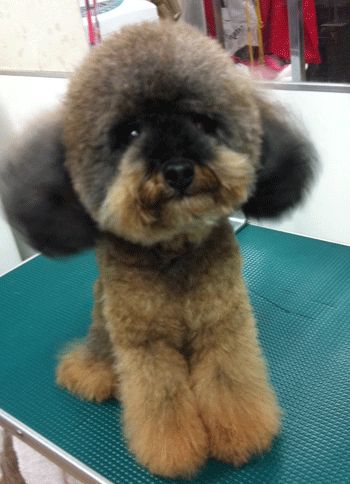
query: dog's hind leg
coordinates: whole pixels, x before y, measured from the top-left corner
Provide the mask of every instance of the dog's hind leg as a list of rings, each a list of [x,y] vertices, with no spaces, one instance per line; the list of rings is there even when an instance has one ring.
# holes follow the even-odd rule
[[[93,314],[93,322],[89,334],[85,340],[81,342],[70,344],[61,356],[56,375],[56,380],[58,384],[71,392],[85,399],[99,402],[117,395],[117,379],[114,370],[114,359],[111,342],[105,327],[105,321],[102,312],[102,286],[99,279],[95,285],[95,304]]]

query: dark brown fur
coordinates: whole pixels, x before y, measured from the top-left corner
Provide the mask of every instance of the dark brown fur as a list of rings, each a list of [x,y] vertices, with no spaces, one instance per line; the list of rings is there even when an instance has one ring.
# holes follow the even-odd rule
[[[26,157],[39,154],[37,165],[50,172],[50,184],[37,192],[38,207],[35,231],[20,205],[12,203],[21,180],[22,154],[7,172],[7,209],[14,221],[24,225],[34,243],[51,252],[58,231],[62,252],[72,251],[72,240],[78,239],[77,249],[96,243],[100,275],[95,288],[95,306],[92,325],[87,340],[68,349],[62,356],[57,371],[57,383],[83,398],[99,401],[114,396],[122,402],[125,434],[137,460],[152,472],[171,477],[193,475],[210,455],[239,467],[252,456],[269,449],[280,428],[280,412],[259,347],[254,320],[242,278],[239,250],[227,218],[238,206],[253,214],[276,215],[299,201],[307,188],[312,170],[312,150],[298,131],[291,127],[280,109],[274,109],[245,77],[235,70],[227,54],[214,42],[184,24],[159,23],[130,27],[115,35],[94,50],[72,79],[65,103],[56,120],[51,142],[65,149],[55,165],[65,183],[75,210],[64,199],[50,212],[53,222],[66,214],[70,224],[51,225],[53,241],[46,237],[43,245],[40,224],[47,220],[47,203],[53,191],[61,191],[61,184],[52,185],[53,172],[45,159],[46,148],[36,152],[30,143]],[[169,160],[177,164],[183,159],[192,161],[194,168],[193,182],[180,194],[165,180],[164,167]],[[36,180],[26,180],[24,194],[35,192]],[[85,231],[80,212],[88,219]],[[41,218],[40,206],[46,210]]]

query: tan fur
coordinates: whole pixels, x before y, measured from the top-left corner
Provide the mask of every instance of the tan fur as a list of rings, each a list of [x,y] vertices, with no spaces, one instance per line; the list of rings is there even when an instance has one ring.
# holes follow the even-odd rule
[[[191,476],[204,462],[208,452],[208,437],[199,413],[195,397],[190,387],[187,364],[185,358],[176,350],[162,341],[151,341],[148,345],[142,347],[122,349],[118,352],[119,363],[118,370],[121,381],[121,393],[124,404],[124,428],[130,447],[141,463],[149,468],[151,472],[171,477],[176,477],[180,475]]]
[[[257,342],[256,332],[246,293],[240,277],[240,263],[238,249],[232,238],[231,229],[226,223],[214,229],[204,245],[183,255],[181,265],[169,269],[169,263],[174,256],[173,252],[166,253],[164,249],[146,248],[136,251],[127,243],[108,240],[99,246],[98,255],[104,292],[103,312],[107,329],[113,344],[120,395],[124,410],[124,428],[130,447],[139,461],[153,472],[168,477],[192,475],[209,455],[239,466],[246,462],[251,455],[267,450],[278,431],[280,414],[274,394],[268,382],[265,365]],[[87,398],[86,392],[73,384],[73,390]],[[71,389],[70,375],[66,372],[64,385]],[[96,374],[96,378],[102,377],[101,384],[105,383],[105,375]],[[73,363],[77,357],[73,352],[69,360]],[[65,370],[64,359],[58,374]],[[80,370],[80,358],[75,362]]]
[[[211,456],[239,466],[247,462],[252,454],[262,453],[270,448],[272,437],[278,434],[280,424],[280,412],[273,392],[266,382],[266,370],[258,344],[254,322],[241,281],[236,281],[235,299],[231,304],[231,316],[225,316],[213,325],[203,328],[201,336],[196,342],[196,348],[191,363],[191,378],[201,414],[209,434]]]
[[[57,371],[56,380],[59,385],[66,388],[71,392],[85,399],[100,402],[105,400],[115,395],[115,377],[112,367],[107,364],[103,361],[96,360],[88,353],[84,344],[78,344],[67,351],[61,358],[60,364]]]
[[[250,83],[233,69],[231,62],[220,47],[187,26],[146,25],[131,27],[96,49],[72,81],[66,105],[65,122],[66,165],[81,200],[102,231],[97,248],[100,277],[96,285],[94,321],[86,341],[68,351],[63,357],[57,371],[57,383],[84,398],[100,401],[114,393],[123,406],[124,429],[130,448],[140,463],[156,474],[169,477],[191,476],[198,470],[209,455],[239,466],[255,454],[267,450],[279,430],[280,410],[269,383],[265,365],[258,343],[254,320],[242,279],[239,250],[226,217],[246,200],[253,187],[260,149],[262,130],[257,103]],[[96,185],[101,176],[101,159],[110,167],[116,162],[106,146],[111,124],[137,111],[139,102],[147,96],[155,102],[176,95],[182,86],[191,86],[192,98],[183,100],[195,110],[223,113],[232,125],[232,142],[222,143],[212,139],[213,160],[196,165],[194,181],[183,198],[176,196],[158,172],[150,173],[146,170],[142,149],[142,137],[131,144],[122,155],[114,172],[104,179],[105,193],[98,192]]]
[[[93,314],[93,323],[90,330],[88,342],[82,342],[76,343],[68,347],[65,352],[61,355],[56,377],[57,384],[68,389],[71,392],[85,399],[100,402],[111,397],[118,397],[118,387],[116,375],[113,368],[114,358],[111,353],[111,346],[108,342],[109,338],[106,328],[105,322],[102,312],[103,290],[99,279],[95,285],[95,304]]]

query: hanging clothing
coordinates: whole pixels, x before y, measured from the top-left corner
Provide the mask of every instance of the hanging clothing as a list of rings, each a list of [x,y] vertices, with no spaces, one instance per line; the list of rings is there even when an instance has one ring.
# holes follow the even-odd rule
[[[286,61],[290,61],[290,53],[287,4],[287,0],[259,0],[261,14],[263,26],[264,53],[269,56],[274,55]],[[316,11],[314,0],[303,0],[304,30],[304,54],[305,62],[311,64],[320,64],[321,60],[318,45],[318,35]],[[212,0],[204,0],[204,5],[208,34],[213,37],[216,37],[216,33],[214,15],[213,11]],[[237,0],[226,0],[224,3],[228,9],[229,5],[237,4]],[[242,6],[244,5],[244,0],[239,0]],[[255,23],[254,15],[252,15],[253,22]]]
[[[259,0],[263,25],[264,50],[266,54],[273,54],[285,60],[290,61],[290,51],[289,36],[287,2],[286,0]],[[318,47],[318,33],[316,11],[314,0],[303,0],[304,32],[304,54],[305,62],[311,64],[317,64],[321,63],[320,53]]]
[[[255,10],[254,4],[252,1],[232,0],[227,0],[223,2],[222,15],[223,27],[224,33],[225,47],[232,56],[246,45],[258,46],[258,22]]]

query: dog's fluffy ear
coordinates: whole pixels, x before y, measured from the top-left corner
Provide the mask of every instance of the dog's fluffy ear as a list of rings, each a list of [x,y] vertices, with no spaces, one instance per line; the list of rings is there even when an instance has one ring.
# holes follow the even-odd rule
[[[16,146],[12,143],[1,161],[0,170],[0,192],[4,206],[10,222],[25,238],[31,246],[40,251],[49,255],[69,254],[93,246],[97,233],[95,225],[78,199],[64,165],[65,151],[63,141],[63,125],[60,112],[53,115],[41,117],[31,129],[29,136],[15,142]]]
[[[257,174],[256,186],[251,196],[242,208],[245,216],[257,218],[277,217],[289,209],[293,208],[302,201],[314,177],[317,161],[317,156],[314,148],[301,131],[280,106],[270,104],[264,100],[259,100],[263,133],[260,164]]]

